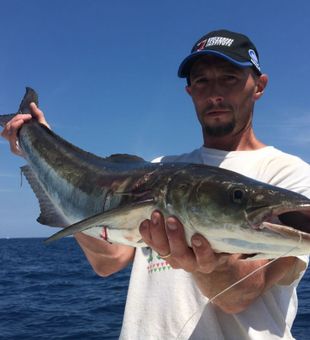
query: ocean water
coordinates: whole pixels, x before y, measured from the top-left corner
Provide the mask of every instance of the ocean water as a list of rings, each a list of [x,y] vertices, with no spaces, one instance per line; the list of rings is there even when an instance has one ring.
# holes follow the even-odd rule
[[[101,278],[94,273],[74,239],[66,238],[47,246],[43,243],[43,239],[0,239],[0,339],[72,339],[76,340],[81,339],[118,339],[121,326],[130,272],[130,268],[124,270],[107,278]],[[298,315],[293,328],[293,333],[296,339],[310,339],[310,276],[308,271],[299,287],[300,306]]]
[[[43,239],[0,239],[0,339],[75,339],[117,339],[120,331],[130,270],[126,270],[106,278],[101,278],[94,273],[74,239],[67,238],[47,246],[43,243]]]

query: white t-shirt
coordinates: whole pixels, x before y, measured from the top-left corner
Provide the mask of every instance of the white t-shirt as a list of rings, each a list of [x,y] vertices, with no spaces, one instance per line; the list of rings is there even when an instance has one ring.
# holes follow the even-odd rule
[[[236,314],[226,314],[213,304],[207,304],[208,299],[201,294],[190,274],[180,269],[176,270],[149,248],[138,248],[136,252],[131,275],[122,329],[120,339],[133,340],[146,340],[153,339],[163,340],[178,339],[207,340],[276,339],[293,339],[290,329],[297,312],[297,301],[296,288],[302,275],[291,284],[286,286],[276,285],[261,296],[243,312]],[[183,162],[200,163],[217,166],[235,171],[258,180],[298,192],[310,197],[310,166],[297,157],[282,152],[272,147],[265,147],[261,149],[252,151],[238,151],[228,152],[202,147],[192,152],[178,156],[161,157],[155,160],[165,162]],[[299,257],[308,264],[308,256]]]

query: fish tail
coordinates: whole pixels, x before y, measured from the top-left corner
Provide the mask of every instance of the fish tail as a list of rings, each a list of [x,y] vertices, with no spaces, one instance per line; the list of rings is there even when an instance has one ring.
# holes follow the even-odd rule
[[[30,103],[33,102],[38,106],[39,102],[38,101],[38,96],[36,92],[32,88],[28,87],[26,87],[26,92],[20,104],[18,111],[18,113],[22,113],[23,114],[27,113],[32,114],[31,110],[30,109]]]
[[[17,112],[12,114],[8,114],[0,115],[0,126],[4,127],[16,114],[20,113],[24,114],[28,113],[30,114],[32,113],[30,109],[30,103],[33,102],[38,106],[38,96],[36,92],[32,88],[28,87],[26,87],[26,91],[24,96],[20,104],[19,108]]]
[[[0,115],[0,126],[4,127],[7,123],[8,122],[17,114],[15,112],[14,114],[10,114]]]

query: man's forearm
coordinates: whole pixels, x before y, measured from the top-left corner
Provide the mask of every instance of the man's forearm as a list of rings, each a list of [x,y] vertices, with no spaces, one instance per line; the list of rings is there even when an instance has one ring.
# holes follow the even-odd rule
[[[199,272],[194,272],[193,275],[197,284],[203,295],[204,295],[210,299],[214,298],[215,296],[234,284],[258,267],[264,265],[267,261],[254,261],[257,263],[247,262],[241,260],[237,260],[233,263],[225,264],[208,274]],[[212,302],[225,312],[228,313],[237,313],[247,308],[247,306],[261,294],[264,288],[264,279],[265,269],[262,269],[251,276],[244,281],[239,283],[221,295],[220,295]]]
[[[75,237],[84,252],[86,257],[96,273],[101,276],[107,276],[116,272],[122,269],[128,265],[133,259],[135,249],[132,247],[121,245],[115,244],[111,244],[103,240],[96,239],[82,233],[76,233]]]
[[[246,279],[219,296],[212,302],[226,313],[237,313],[244,310],[268,289],[284,280],[288,282],[293,281],[297,277],[289,277],[293,270],[299,260],[293,257],[286,257],[278,260],[264,268],[255,272],[255,273]],[[227,264],[208,274],[197,272],[193,273],[196,282],[202,293],[207,297],[211,299],[247,275],[268,262],[267,260],[251,261],[237,260],[233,263]]]

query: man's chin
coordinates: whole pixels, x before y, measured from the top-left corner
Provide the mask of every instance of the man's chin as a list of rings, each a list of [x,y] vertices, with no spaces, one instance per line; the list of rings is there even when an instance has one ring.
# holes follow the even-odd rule
[[[228,123],[230,124],[220,125],[216,125],[212,126],[206,125],[204,127],[205,134],[211,137],[223,137],[228,135],[232,133],[234,129],[234,124],[232,123]]]

